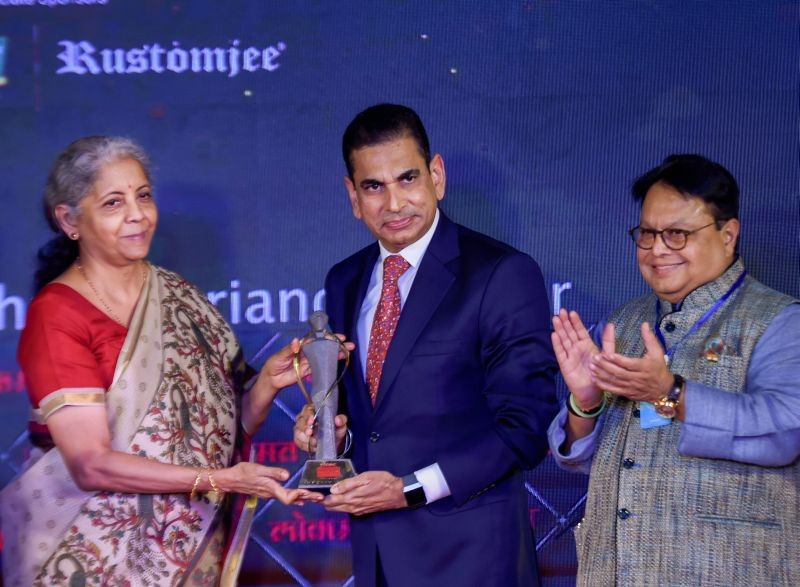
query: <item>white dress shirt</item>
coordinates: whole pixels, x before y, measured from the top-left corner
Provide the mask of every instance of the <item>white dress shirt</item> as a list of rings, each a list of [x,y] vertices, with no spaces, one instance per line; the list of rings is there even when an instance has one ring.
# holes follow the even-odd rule
[[[382,290],[383,280],[383,263],[385,258],[393,254],[399,254],[411,265],[397,281],[401,300],[401,311],[409,294],[419,266],[438,225],[440,214],[437,208],[432,225],[422,237],[397,253],[391,253],[379,241],[380,255],[374,266],[363,303],[360,310],[357,327],[358,345],[362,368],[362,374],[366,381],[366,368],[370,333]],[[448,496],[452,493],[437,462],[414,472],[424,488],[427,504]]]

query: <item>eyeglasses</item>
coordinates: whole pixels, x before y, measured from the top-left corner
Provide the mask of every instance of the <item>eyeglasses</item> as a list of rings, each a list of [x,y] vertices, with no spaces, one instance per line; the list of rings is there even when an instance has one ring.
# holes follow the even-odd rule
[[[689,236],[712,225],[717,226],[719,221],[715,221],[693,230],[688,230],[673,228],[659,230],[637,227],[631,228],[628,233],[638,248],[646,250],[652,249],[655,243],[656,236],[661,236],[662,241],[667,248],[674,251],[682,250],[686,246]]]

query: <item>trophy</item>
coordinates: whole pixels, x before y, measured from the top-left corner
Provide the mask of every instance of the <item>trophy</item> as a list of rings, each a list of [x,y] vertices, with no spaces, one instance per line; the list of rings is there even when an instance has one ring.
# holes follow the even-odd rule
[[[306,462],[298,487],[326,492],[337,482],[356,475],[354,468],[350,459],[337,458],[337,449],[334,420],[338,405],[338,385],[342,376],[337,377],[337,367],[340,350],[345,352],[345,370],[349,362],[349,353],[342,341],[329,330],[328,317],[324,312],[318,311],[312,314],[308,321],[312,329],[300,342],[302,352],[308,361],[312,379],[312,390],[309,394],[302,380],[299,364],[299,351],[295,354],[294,364],[299,386],[309,403],[314,406],[316,449],[314,457]]]

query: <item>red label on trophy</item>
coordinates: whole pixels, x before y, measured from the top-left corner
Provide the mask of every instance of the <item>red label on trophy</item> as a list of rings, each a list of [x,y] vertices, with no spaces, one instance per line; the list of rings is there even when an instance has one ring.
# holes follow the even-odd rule
[[[342,472],[340,466],[335,463],[323,463],[318,466],[316,471],[317,477],[327,479],[337,478],[341,476]]]

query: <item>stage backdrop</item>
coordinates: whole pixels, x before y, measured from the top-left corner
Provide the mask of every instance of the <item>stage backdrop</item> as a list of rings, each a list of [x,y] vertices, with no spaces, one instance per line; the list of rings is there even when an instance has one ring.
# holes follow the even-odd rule
[[[798,5],[791,1],[614,1],[502,0],[493,2],[372,0],[368,1],[0,0],[0,216],[0,485],[17,473],[26,453],[27,397],[14,355],[30,294],[35,251],[50,236],[40,214],[40,196],[48,168],[59,151],[76,137],[100,133],[127,135],[139,140],[153,156],[160,221],[150,260],[179,272],[202,288],[232,324],[253,364],[300,333],[311,310],[324,306],[323,279],[329,266],[371,241],[368,232],[353,218],[342,182],[341,133],[354,114],[377,101],[401,102],[416,108],[427,125],[433,150],[444,155],[449,185],[443,208],[453,219],[529,252],[542,265],[554,308],[576,308],[592,324],[622,301],[644,291],[626,230],[637,222],[637,209],[628,192],[631,179],[673,152],[700,152],[726,165],[740,181],[742,192],[742,253],[752,275],[789,294],[798,295]],[[350,585],[348,520],[315,506],[293,509],[262,502],[244,566],[241,585]],[[576,564],[571,527],[581,517],[586,478],[558,471],[550,458],[528,475],[530,516],[547,585],[571,584]],[[303,402],[298,389],[284,391],[257,438],[258,459],[297,471],[305,458],[290,444],[292,418]]]

